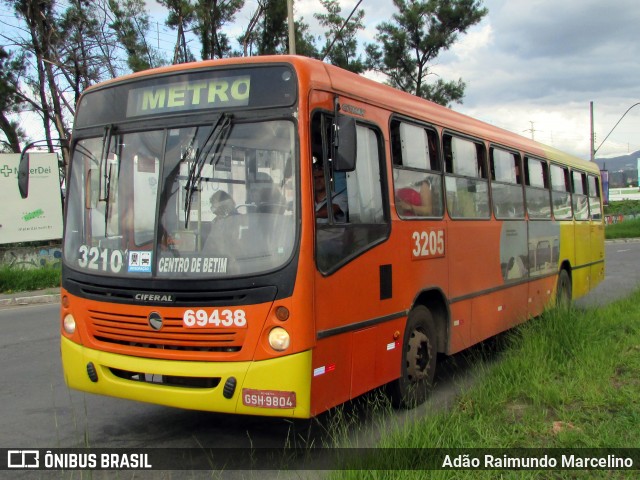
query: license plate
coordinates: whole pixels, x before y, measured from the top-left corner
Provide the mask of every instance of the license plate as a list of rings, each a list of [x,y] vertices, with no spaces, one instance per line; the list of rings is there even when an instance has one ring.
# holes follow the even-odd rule
[[[267,408],[288,409],[296,407],[296,392],[265,390],[243,389],[243,405],[251,407]]]

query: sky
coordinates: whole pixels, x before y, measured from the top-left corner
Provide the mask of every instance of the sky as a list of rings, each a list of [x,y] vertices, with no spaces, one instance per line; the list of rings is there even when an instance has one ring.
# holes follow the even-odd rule
[[[482,0],[489,12],[482,21],[462,35],[450,50],[442,53],[431,67],[434,74],[446,80],[462,79],[467,84],[463,103],[451,106],[455,110],[586,159],[590,157],[590,101],[594,106],[595,145],[598,157],[622,155],[640,150],[640,105],[631,109],[620,122],[626,111],[640,101],[640,10],[636,0]],[[359,34],[359,45],[375,41],[376,25],[389,20],[395,11],[392,0],[363,0],[359,8],[365,10],[365,30]],[[325,11],[317,0],[298,0],[293,3],[296,18],[302,16],[315,35],[323,35],[312,14]],[[247,0],[245,7],[236,17],[237,29],[242,31],[255,8],[255,0]],[[342,0],[342,17],[349,15],[358,0]],[[163,8],[148,0],[153,15],[161,15]],[[228,30],[232,39],[239,31]]]
[[[533,139],[586,159],[590,156],[590,102],[594,103],[595,144],[598,158],[621,155],[640,151],[640,105],[635,107],[620,121],[629,108],[640,102],[640,10],[636,0],[481,0],[489,12],[481,22],[461,35],[451,49],[442,53],[431,67],[433,74],[445,80],[462,80],[467,84],[463,104],[453,104],[452,109]],[[375,42],[376,26],[391,19],[395,9],[391,0],[363,0],[359,7],[365,11],[365,30],[359,33],[359,45],[363,49],[365,44]],[[148,34],[153,43],[170,59],[176,34],[164,25],[165,9],[154,0],[145,0],[155,25]],[[325,12],[318,0],[294,0],[295,17],[302,17],[315,35],[325,37],[313,14]],[[246,27],[256,7],[256,0],[245,0],[245,7],[236,17],[236,22],[225,31],[231,38],[236,38]],[[342,16],[346,18],[358,0],[341,0]],[[10,13],[2,6],[2,20],[9,20]],[[199,47],[194,41],[190,48],[197,54]]]

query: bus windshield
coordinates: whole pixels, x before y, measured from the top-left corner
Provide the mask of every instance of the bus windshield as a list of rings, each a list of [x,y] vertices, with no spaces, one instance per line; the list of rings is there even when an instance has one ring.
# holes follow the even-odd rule
[[[279,268],[289,260],[293,252],[296,234],[295,168],[295,127],[291,120],[234,121],[231,115],[220,114],[210,123],[177,128],[119,132],[116,126],[105,126],[103,135],[79,140],[75,145],[70,175],[64,255],[65,260],[73,269],[112,276],[145,277],[222,277],[258,274]]]

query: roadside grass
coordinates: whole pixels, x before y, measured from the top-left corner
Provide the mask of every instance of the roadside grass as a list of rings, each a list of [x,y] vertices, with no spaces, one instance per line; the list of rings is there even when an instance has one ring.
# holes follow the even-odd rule
[[[0,267],[0,293],[13,293],[17,292],[59,287],[61,279],[61,272],[60,267],[45,267],[29,269],[22,269],[6,267]]]
[[[574,308],[552,310],[506,334],[507,347],[501,350],[499,362],[478,360],[479,380],[458,398],[451,408],[397,427],[379,442],[378,448],[410,449],[433,448],[640,448],[640,291],[627,298],[605,307],[585,310]],[[333,479],[355,478],[397,479],[404,461],[411,462],[410,455],[401,455],[393,470],[363,470],[360,461],[367,463],[366,457],[354,460],[353,470],[332,472]],[[402,478],[496,478],[498,472],[489,470],[447,470],[423,471],[409,469],[401,474]],[[556,470],[544,473],[555,478],[625,478],[630,472]],[[500,478],[540,478],[541,471],[499,471]]]
[[[605,228],[605,239],[612,239],[635,238],[640,237],[640,218],[638,219],[630,219],[619,223],[607,225]]]

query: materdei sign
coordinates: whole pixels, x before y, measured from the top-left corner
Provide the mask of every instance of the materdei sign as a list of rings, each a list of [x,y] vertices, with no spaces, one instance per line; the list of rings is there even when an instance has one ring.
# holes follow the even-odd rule
[[[63,230],[61,190],[57,155],[46,153],[30,153],[29,158],[29,196],[22,200],[18,187],[18,168],[21,154],[0,154],[0,244],[57,239],[62,238]]]

